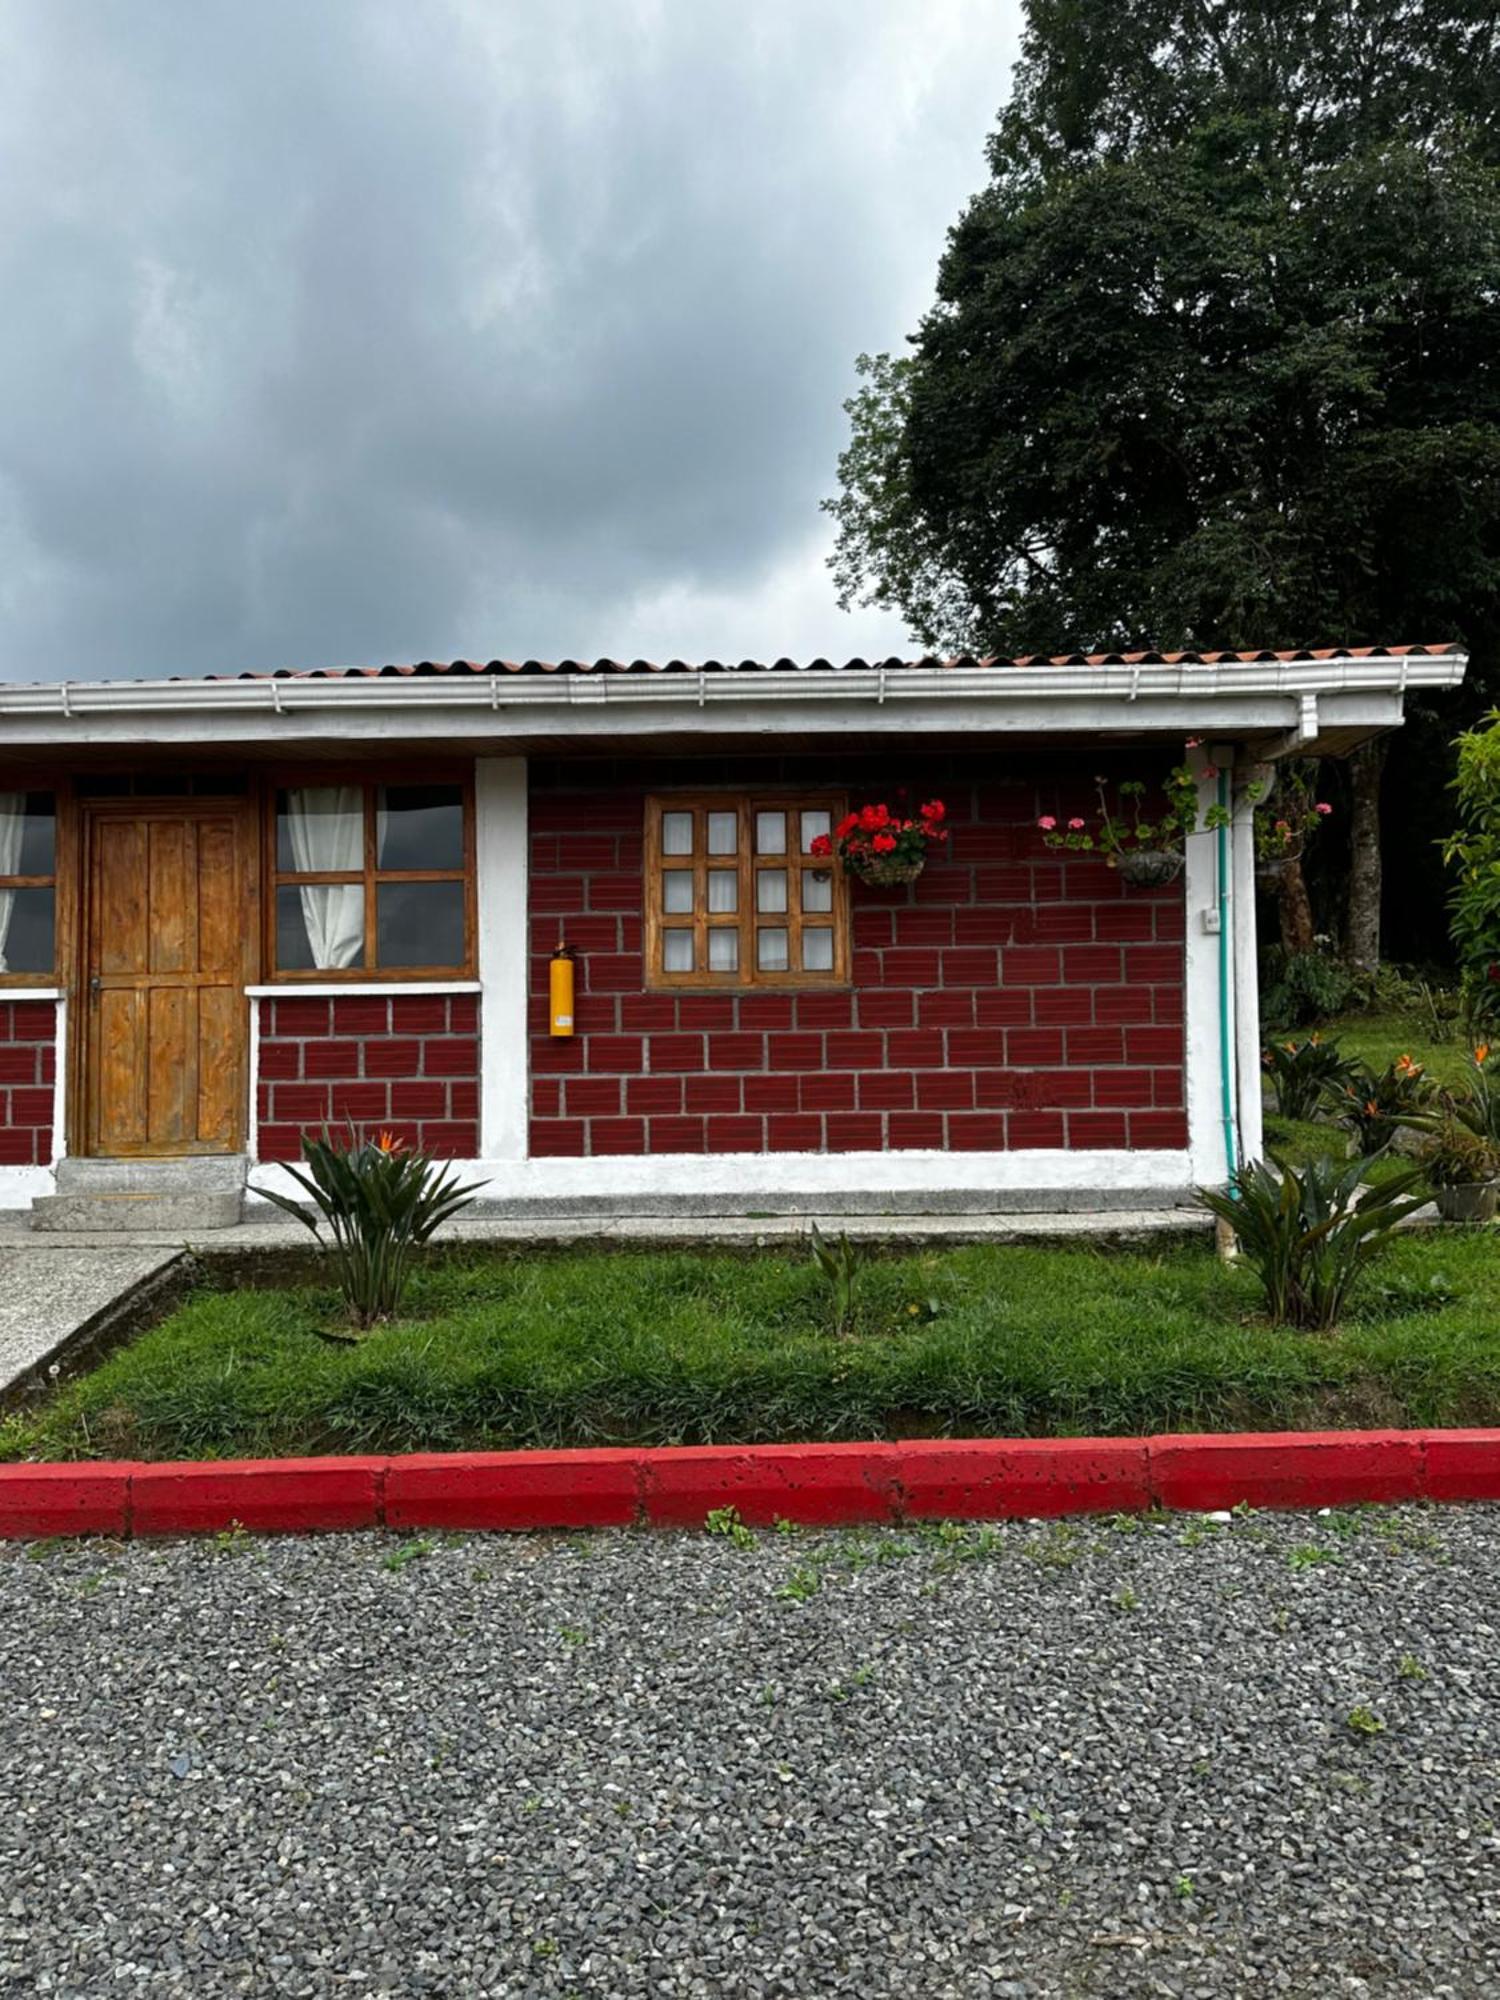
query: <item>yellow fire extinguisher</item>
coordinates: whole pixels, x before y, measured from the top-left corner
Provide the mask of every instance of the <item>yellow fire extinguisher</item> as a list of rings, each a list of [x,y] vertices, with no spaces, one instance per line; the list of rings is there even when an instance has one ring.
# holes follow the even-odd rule
[[[561,938],[550,960],[550,1034],[554,1037],[571,1037],[574,1033],[574,962],[571,950]]]

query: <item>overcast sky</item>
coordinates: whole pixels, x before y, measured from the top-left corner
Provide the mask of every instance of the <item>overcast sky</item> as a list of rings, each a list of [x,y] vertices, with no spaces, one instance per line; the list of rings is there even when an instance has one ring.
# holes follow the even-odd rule
[[[0,382],[0,677],[58,678],[455,657],[806,657],[901,650],[903,628],[879,613],[840,614],[824,564],[831,537],[817,502],[832,491],[857,352],[898,346],[929,301],[945,230],[984,177],[983,149],[1016,55],[1016,0],[194,0],[0,0]]]

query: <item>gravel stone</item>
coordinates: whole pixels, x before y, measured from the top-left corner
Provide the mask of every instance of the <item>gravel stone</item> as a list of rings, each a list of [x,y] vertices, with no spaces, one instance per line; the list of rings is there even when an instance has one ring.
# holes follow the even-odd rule
[[[1469,1997],[1500,1992],[1500,1509],[1475,1507],[799,1534],[594,1536],[250,1539],[0,1549],[0,1993],[33,1996],[470,1996],[975,2000]]]

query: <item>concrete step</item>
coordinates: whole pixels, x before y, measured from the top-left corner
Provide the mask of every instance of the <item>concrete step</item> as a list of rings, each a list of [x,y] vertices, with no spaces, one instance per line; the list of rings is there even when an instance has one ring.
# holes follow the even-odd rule
[[[103,1233],[166,1232],[178,1237],[234,1226],[241,1221],[242,1191],[227,1188],[202,1192],[172,1191],[152,1192],[62,1193],[37,1198],[32,1204],[29,1220],[33,1230],[48,1232],[82,1232]]]
[[[244,1154],[145,1158],[66,1157],[56,1167],[56,1188],[59,1195],[158,1194],[190,1194],[243,1191],[247,1165]]]

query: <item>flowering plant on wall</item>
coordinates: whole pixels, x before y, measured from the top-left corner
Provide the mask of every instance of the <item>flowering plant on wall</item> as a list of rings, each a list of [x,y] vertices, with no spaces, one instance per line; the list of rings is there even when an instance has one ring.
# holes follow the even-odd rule
[[[947,841],[946,806],[940,799],[923,803],[914,816],[892,811],[886,803],[869,803],[846,815],[835,827],[832,835],[818,835],[810,844],[813,855],[837,855],[850,871],[872,885],[891,886],[913,881],[921,874],[930,850]]]
[[[1255,815],[1255,848],[1257,868],[1265,874],[1277,875],[1283,863],[1300,858],[1308,840],[1334,811],[1329,803],[1316,800],[1307,773],[1283,768],[1275,796]]]
[[[1186,763],[1173,767],[1160,789],[1161,805],[1147,812],[1150,789],[1143,781],[1127,780],[1115,787],[1121,803],[1118,813],[1110,808],[1104,777],[1095,778],[1100,808],[1090,820],[1076,815],[1061,825],[1055,815],[1042,815],[1037,822],[1048,848],[1099,853],[1131,883],[1156,886],[1173,880],[1182,867],[1185,837],[1195,831],[1228,825],[1229,812],[1216,803],[1200,816],[1198,804],[1198,782],[1218,777],[1217,768],[1207,764],[1197,776]]]

